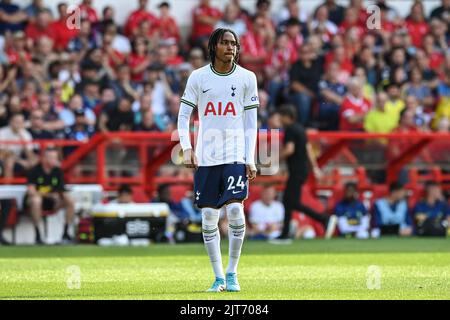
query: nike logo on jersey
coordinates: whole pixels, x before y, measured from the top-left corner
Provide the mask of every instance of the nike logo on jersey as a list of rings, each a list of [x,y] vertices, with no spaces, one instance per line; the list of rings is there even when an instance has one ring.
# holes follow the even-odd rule
[[[232,191],[233,194],[237,194],[243,192],[243,190],[239,191],[235,192],[237,191]]]
[[[205,93],[211,90],[212,88],[206,90],[202,90],[203,93]]]

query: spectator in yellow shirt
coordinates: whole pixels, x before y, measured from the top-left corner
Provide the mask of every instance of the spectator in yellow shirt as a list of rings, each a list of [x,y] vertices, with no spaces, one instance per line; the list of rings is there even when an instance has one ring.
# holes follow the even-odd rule
[[[432,128],[436,130],[438,129],[441,119],[445,118],[450,119],[450,97],[446,97],[444,96],[439,99],[439,100],[438,104],[436,108],[435,115],[432,124]]]
[[[386,110],[386,104],[388,100],[388,97],[386,93],[381,91],[376,94],[375,104],[375,108],[368,112],[365,118],[364,123],[364,129],[366,132],[377,133],[388,133],[392,131],[397,127],[398,123],[398,119],[393,113]]]
[[[401,97],[401,91],[399,85],[395,84],[396,83],[392,83],[387,86],[387,88],[388,100],[385,105],[385,108],[386,112],[391,113],[394,117],[397,124],[398,122],[400,117],[400,113],[405,107],[405,103]]]

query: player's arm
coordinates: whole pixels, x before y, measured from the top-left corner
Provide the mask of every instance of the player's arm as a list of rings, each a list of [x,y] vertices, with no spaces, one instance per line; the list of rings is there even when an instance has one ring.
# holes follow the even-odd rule
[[[245,141],[245,146],[246,172],[249,180],[253,180],[256,176],[255,154],[257,139],[257,112],[259,105],[258,91],[256,77],[252,72],[246,92],[244,101],[245,101],[244,109],[245,115],[244,119]]]
[[[198,165],[194,152],[193,153],[190,137],[189,127],[190,119],[193,109],[193,107],[187,105],[182,102],[180,106],[178,117],[178,123],[177,123],[180,142],[183,152],[183,164],[188,168],[196,168]]]
[[[183,152],[183,164],[188,168],[198,168],[198,162],[194,153],[192,149],[189,126],[190,122],[190,118],[193,111],[197,106],[196,104],[197,102],[198,90],[195,79],[193,75],[192,73],[187,82],[185,91],[181,99],[179,112],[178,117],[177,125],[180,142]]]

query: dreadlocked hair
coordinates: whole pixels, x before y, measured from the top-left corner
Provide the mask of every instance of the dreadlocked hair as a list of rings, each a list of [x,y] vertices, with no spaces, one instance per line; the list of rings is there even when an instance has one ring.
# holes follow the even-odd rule
[[[234,37],[236,42],[236,54],[234,58],[233,62],[237,64],[239,59],[240,47],[240,43],[239,38],[233,30],[225,28],[218,28],[210,35],[208,43],[208,53],[212,64],[214,65],[214,63],[216,55],[216,46],[218,45],[219,41],[221,41],[225,33],[227,32],[231,33]]]

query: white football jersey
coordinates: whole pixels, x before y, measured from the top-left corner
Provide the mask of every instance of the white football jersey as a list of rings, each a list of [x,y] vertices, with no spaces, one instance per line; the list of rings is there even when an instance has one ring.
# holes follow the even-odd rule
[[[181,102],[193,108],[197,108],[199,117],[199,131],[197,137],[195,152],[197,157],[199,166],[211,166],[236,162],[241,163],[246,163],[245,154],[245,136],[244,127],[245,111],[258,107],[259,103],[256,77],[254,73],[235,64],[233,66],[230,72],[223,74],[216,71],[211,64],[209,64],[192,72],[188,80]]]

